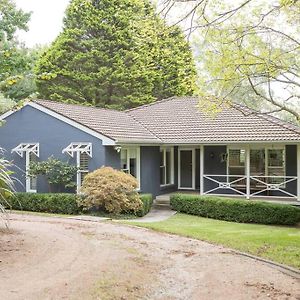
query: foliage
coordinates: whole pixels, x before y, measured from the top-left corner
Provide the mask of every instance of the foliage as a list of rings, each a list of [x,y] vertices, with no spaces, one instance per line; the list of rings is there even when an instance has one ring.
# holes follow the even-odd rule
[[[8,111],[14,107],[15,103],[15,102],[10,99],[5,97],[1,92],[0,94],[0,114],[2,114]]]
[[[162,232],[180,235],[212,243],[221,245],[254,255],[270,259],[279,263],[286,264],[300,269],[300,262],[299,258],[300,248],[300,232],[298,228],[287,226],[280,226],[236,223],[216,220],[183,214],[178,213],[165,221],[158,222],[146,223],[130,222],[130,225],[136,224],[141,227],[150,228]]]
[[[15,195],[10,198],[9,208],[17,210],[21,210],[39,212],[55,213],[70,214],[78,214],[81,210],[77,203],[80,197],[76,194],[56,193],[48,193],[44,194],[40,193],[15,193]]]
[[[42,97],[49,99],[69,102],[86,103],[98,106],[121,109],[133,107],[171,96],[190,95],[194,92],[195,69],[191,52],[189,46],[178,26],[168,27],[163,19],[156,15],[154,7],[147,0],[105,0],[101,1],[91,0],[73,0],[68,7],[64,21],[64,29],[50,48],[38,61],[36,69],[38,90]]]
[[[208,196],[187,195],[179,194],[173,194],[170,199],[172,208],[177,211],[199,216],[235,222],[267,224],[290,225],[294,225],[300,222],[300,209],[289,205],[279,204],[275,204],[257,201],[250,201],[231,199],[226,199],[218,197]]]
[[[0,23],[0,42],[4,40],[12,40],[17,30],[27,30],[27,24],[30,18],[30,13],[26,13],[22,11],[23,10],[17,8],[15,2],[10,0],[0,0],[0,16],[1,14]]]
[[[153,202],[153,198],[151,194],[142,194],[140,195],[140,199],[142,202],[142,208],[136,212],[135,213],[137,216],[142,217],[147,214],[150,210],[152,206]]]
[[[5,48],[5,52],[0,52],[0,67],[2,71],[0,75],[0,89],[5,96],[7,98],[11,99],[15,101],[19,101],[26,98],[31,97],[36,93],[37,89],[35,82],[35,77],[33,71],[34,65],[42,50],[38,48],[29,49],[15,41],[4,44],[2,48]]]
[[[77,167],[66,162],[63,162],[53,157],[49,157],[46,161],[36,162],[31,162],[30,167],[30,176],[36,176],[41,175],[45,176],[49,184],[49,189],[53,188],[54,185],[61,187],[67,188],[76,186],[76,183],[74,181],[74,177],[77,172]]]
[[[103,167],[86,175],[84,178],[81,190],[85,197],[82,198],[80,204],[86,209],[94,208],[117,214],[130,211],[137,212],[142,208],[142,203],[136,190],[138,186],[137,180],[132,176],[121,171],[115,170],[110,167]]]
[[[192,0],[172,0],[163,2],[168,6],[163,10],[169,12],[176,8],[184,12],[179,20],[188,20],[189,27],[188,32],[193,32],[199,64],[199,86],[201,95],[216,97],[219,101],[244,103],[260,110],[264,113],[272,113],[282,116],[282,112],[288,113],[291,119],[300,122],[300,42],[299,38],[300,28],[300,2],[292,0],[273,0],[269,1],[251,0],[226,1],[222,0],[210,0],[193,2]]]
[[[27,30],[27,24],[30,18],[30,13],[26,13],[16,7],[15,3],[10,0],[0,0],[0,71],[0,90],[8,100],[10,99],[16,101],[26,98],[36,92],[36,87],[33,74],[33,66],[39,54],[39,49],[27,49],[24,45],[20,44],[16,38],[15,34],[17,30]]]
[[[4,213],[5,215],[5,207],[10,204],[9,198],[12,196],[14,189],[13,179],[11,178],[12,172],[8,169],[11,167],[11,163],[2,157],[2,153],[3,151],[0,147],[0,200],[0,219]]]
[[[288,6],[288,12],[285,5],[279,5],[273,1],[267,3],[248,5],[247,9],[239,11],[230,21],[225,21],[217,25],[211,25],[205,37],[204,47],[200,47],[200,58],[208,77],[203,78],[206,83],[202,91],[212,93],[223,100],[232,100],[249,103],[249,98],[256,104],[255,99],[259,99],[264,111],[271,112],[287,111],[300,122],[300,93],[299,75],[300,65],[300,51],[299,31],[300,19],[294,19],[293,13],[300,12],[299,2]]]

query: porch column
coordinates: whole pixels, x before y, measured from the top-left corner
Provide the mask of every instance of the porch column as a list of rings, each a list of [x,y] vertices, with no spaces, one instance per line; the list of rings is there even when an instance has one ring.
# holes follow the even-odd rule
[[[200,147],[200,195],[203,195],[204,193],[204,176],[203,178],[204,172],[204,147],[202,144]]]
[[[250,187],[250,146],[247,146],[245,150],[245,167],[246,175],[246,198],[249,199],[250,199],[250,192],[251,194]]]
[[[297,147],[297,200],[300,201],[300,144],[298,144]]]

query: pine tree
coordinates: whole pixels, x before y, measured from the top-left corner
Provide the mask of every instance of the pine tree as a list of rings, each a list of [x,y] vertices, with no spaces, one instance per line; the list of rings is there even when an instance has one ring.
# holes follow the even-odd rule
[[[190,48],[181,31],[176,27],[169,28],[163,20],[155,14],[155,8],[146,0],[73,0],[66,11],[63,31],[39,60],[36,68],[38,89],[41,96],[47,99],[81,103],[88,103],[96,106],[123,109],[133,107],[171,96],[189,95],[193,93],[195,81],[195,68]]]

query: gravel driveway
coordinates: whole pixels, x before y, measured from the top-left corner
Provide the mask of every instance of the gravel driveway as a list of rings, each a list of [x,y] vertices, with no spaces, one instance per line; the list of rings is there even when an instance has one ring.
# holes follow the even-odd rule
[[[160,233],[110,222],[97,223],[71,219],[12,214],[11,219],[11,232],[0,231],[0,299],[143,299],[280,299],[300,299],[300,281],[266,264],[235,254],[229,249],[182,237]]]

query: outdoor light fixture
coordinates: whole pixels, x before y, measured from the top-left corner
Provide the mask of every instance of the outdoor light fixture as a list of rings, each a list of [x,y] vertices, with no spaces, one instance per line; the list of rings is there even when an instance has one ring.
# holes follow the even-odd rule
[[[121,150],[121,146],[115,146],[114,148],[117,152],[118,154]]]

